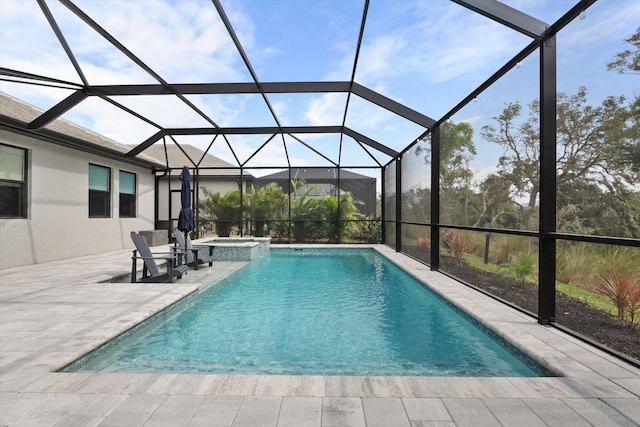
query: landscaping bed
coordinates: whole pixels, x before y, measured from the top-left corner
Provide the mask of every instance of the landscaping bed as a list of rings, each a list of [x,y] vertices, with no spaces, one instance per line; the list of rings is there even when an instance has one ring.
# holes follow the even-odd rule
[[[634,325],[622,324],[617,318],[566,295],[556,292],[556,323],[628,356],[640,360],[640,325]],[[464,262],[459,265],[453,257],[441,255],[440,267],[441,271],[445,272],[491,294],[526,310],[532,313],[537,313],[538,307],[538,286],[530,283],[522,283],[512,278],[484,271],[473,267]],[[425,259],[425,251],[421,249],[420,253],[408,253],[416,258]]]

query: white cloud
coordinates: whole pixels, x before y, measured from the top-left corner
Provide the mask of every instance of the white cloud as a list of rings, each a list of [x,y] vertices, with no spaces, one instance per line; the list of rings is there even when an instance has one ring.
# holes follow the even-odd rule
[[[597,3],[586,11],[587,16],[585,20],[577,20],[571,23],[562,34],[562,38],[558,44],[558,56],[571,55],[574,50],[582,51],[588,45],[593,49],[604,41],[613,40],[620,40],[620,50],[630,47],[622,45],[622,40],[629,38],[638,26],[638,19],[640,15],[640,2],[625,2],[621,1],[615,3],[615,7],[608,7],[605,13],[599,13],[594,18],[595,10],[603,8]]]
[[[455,121],[470,123],[471,124],[472,124],[480,122],[481,119],[482,121],[482,116],[478,115],[474,115],[469,117],[461,118]]]
[[[280,117],[285,115],[286,114],[288,110],[288,106],[286,102],[280,101],[270,101],[271,105],[274,110],[276,114],[276,115]]]
[[[362,48],[357,70],[358,81],[366,84],[371,81],[376,82],[377,79],[386,78],[406,72],[399,61],[402,55],[407,54],[407,45],[401,33],[396,33],[382,36],[375,38]]]
[[[320,126],[329,125],[341,125],[343,118],[346,98],[342,93],[327,93],[310,101],[307,109],[304,114],[307,119],[313,125]]]

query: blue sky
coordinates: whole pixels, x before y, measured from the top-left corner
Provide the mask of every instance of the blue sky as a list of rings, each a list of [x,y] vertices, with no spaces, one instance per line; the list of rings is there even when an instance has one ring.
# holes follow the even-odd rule
[[[355,81],[437,120],[530,42],[528,38],[446,0],[423,0],[417,1],[371,0]],[[260,81],[308,81],[349,80],[364,4],[362,0],[222,0],[223,7]],[[248,82],[253,81],[211,1],[115,0],[79,0],[75,3],[169,83],[228,82]],[[632,95],[640,90],[638,76],[622,76],[606,70],[604,64],[625,47],[623,40],[631,36],[640,22],[640,2],[633,0],[600,0],[586,12],[586,19],[574,21],[558,39],[558,89],[573,94],[581,84],[587,86],[594,104],[607,95]],[[0,66],[75,82],[81,82],[35,1],[0,0]],[[158,83],[59,3],[46,2],[63,31],[90,84]],[[494,170],[500,150],[480,140],[479,128],[500,112],[506,102],[519,101],[525,105],[537,97],[537,53],[451,119],[471,122],[476,130],[474,138],[481,154],[472,162],[479,179]],[[125,144],[137,144],[156,132],[155,128],[93,96],[65,114],[65,118]],[[270,94],[268,98],[282,125],[342,125],[346,94]],[[352,95],[346,126],[400,151],[425,130],[358,97]],[[275,123],[260,95],[189,96],[188,98],[221,126],[271,126]],[[113,99],[166,127],[208,126],[207,122],[173,96],[161,97],[117,97]],[[0,81],[0,89],[45,109],[65,98],[71,91]],[[550,24],[572,7],[574,0],[515,0],[503,2]],[[294,166],[324,166],[330,163],[287,136],[288,154]],[[278,137],[248,165],[286,166],[282,140]],[[337,162],[340,135],[298,135],[302,140],[319,148],[326,156]],[[342,165],[373,165],[372,159],[350,138],[343,138]],[[228,137],[243,162],[269,135]],[[236,162],[220,137],[213,145],[212,154]],[[212,137],[177,138],[205,149]],[[373,150],[371,154],[384,165],[390,158]]]

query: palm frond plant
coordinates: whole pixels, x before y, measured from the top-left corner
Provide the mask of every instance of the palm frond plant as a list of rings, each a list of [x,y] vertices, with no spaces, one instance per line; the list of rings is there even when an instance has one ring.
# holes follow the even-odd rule
[[[263,187],[258,187],[252,186],[248,196],[248,203],[247,210],[254,225],[254,236],[263,238],[266,224],[268,226],[270,221],[276,218],[279,212],[283,211],[287,201],[287,196],[276,182],[272,182]]]
[[[330,196],[325,199],[324,214],[324,218],[327,223],[327,234],[331,243],[339,243],[349,227],[357,220],[362,219],[363,215],[358,211],[357,204],[363,203],[353,199],[351,192],[344,192],[337,196]]]
[[[240,226],[241,200],[241,195],[240,190],[231,190],[222,195],[220,192],[213,193],[206,188],[202,188],[206,198],[199,203],[201,222],[206,221],[214,224],[216,234],[221,237],[228,237],[233,226]]]
[[[311,192],[317,192],[323,190],[319,187],[315,186],[310,186],[303,190],[302,189],[306,184],[304,180],[291,180],[291,211],[292,231],[296,242],[305,242],[311,239],[314,235],[314,230],[321,221],[323,208],[317,197],[312,196]]]

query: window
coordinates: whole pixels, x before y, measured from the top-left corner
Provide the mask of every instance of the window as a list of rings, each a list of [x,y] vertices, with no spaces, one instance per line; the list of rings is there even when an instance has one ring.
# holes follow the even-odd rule
[[[136,217],[136,175],[130,172],[120,171],[119,174],[119,216],[131,218]]]
[[[21,148],[0,144],[0,218],[26,218],[27,214],[27,175],[26,171],[27,163],[27,151]]]
[[[111,169],[93,164],[89,164],[89,218],[109,218],[111,208],[110,204],[111,196],[110,184],[111,178]]]

